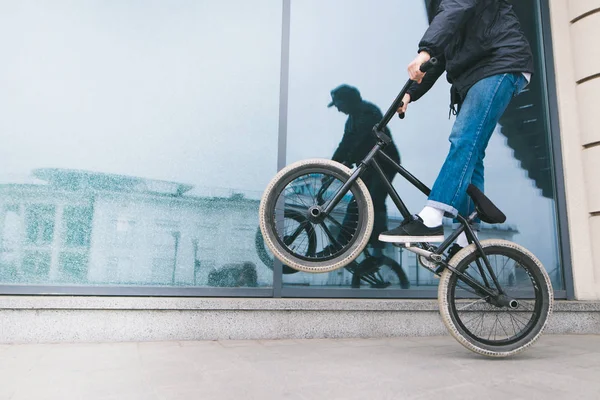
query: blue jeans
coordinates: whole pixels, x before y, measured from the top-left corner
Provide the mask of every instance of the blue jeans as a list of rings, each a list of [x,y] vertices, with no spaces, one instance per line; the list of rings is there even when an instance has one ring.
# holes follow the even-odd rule
[[[489,140],[501,117],[513,97],[519,94],[527,84],[525,77],[519,73],[506,73],[482,79],[469,89],[453,126],[449,140],[451,144],[449,153],[435,182],[428,199],[427,205],[444,211],[455,218],[459,214],[466,217],[474,211],[474,205],[466,193],[467,188],[471,183],[484,192],[484,168],[483,161]]]

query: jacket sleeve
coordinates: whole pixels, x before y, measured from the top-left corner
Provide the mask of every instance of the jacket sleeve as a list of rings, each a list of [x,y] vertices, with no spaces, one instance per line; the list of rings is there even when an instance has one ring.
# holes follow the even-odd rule
[[[443,54],[446,47],[451,39],[459,30],[467,20],[474,12],[476,7],[480,0],[442,0],[437,12],[430,25],[419,44],[419,52],[426,51],[432,56],[439,56]]]
[[[414,81],[407,91],[411,98],[411,102],[415,102],[431,89],[435,83],[445,70],[445,60],[443,56],[439,56],[438,59],[438,64],[433,68],[428,71],[423,78],[422,82],[419,84]]]

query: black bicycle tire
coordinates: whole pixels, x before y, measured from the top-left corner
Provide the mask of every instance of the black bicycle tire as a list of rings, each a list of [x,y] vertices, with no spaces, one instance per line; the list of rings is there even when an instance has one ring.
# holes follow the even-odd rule
[[[281,260],[284,264],[301,271],[313,273],[321,273],[336,270],[345,266],[358,257],[368,242],[373,228],[374,211],[370,193],[360,178],[356,180],[350,189],[353,193],[358,204],[359,215],[358,220],[358,230],[353,242],[333,257],[320,261],[312,261],[299,258],[289,252],[279,241],[276,230],[274,218],[276,203],[280,193],[294,176],[300,176],[308,171],[325,171],[344,183],[351,175],[352,171],[342,164],[328,159],[310,159],[294,163],[281,170],[270,182],[262,197],[259,209],[260,228],[266,243],[276,257]]]
[[[552,311],[553,303],[553,289],[548,275],[540,261],[530,252],[522,246],[508,241],[497,239],[482,240],[481,245],[486,253],[503,250],[510,256],[519,256],[524,261],[520,264],[527,267],[527,272],[539,287],[541,304],[538,315],[531,329],[526,332],[522,337],[512,343],[501,345],[492,345],[482,340],[475,339],[474,335],[461,327],[456,314],[456,308],[451,297],[458,281],[457,275],[448,269],[443,272],[438,289],[438,298],[442,319],[451,334],[457,341],[470,350],[489,357],[504,357],[511,356],[523,351],[534,343],[542,335]],[[450,260],[450,264],[460,272],[473,262],[479,255],[475,245],[471,244],[463,249]]]

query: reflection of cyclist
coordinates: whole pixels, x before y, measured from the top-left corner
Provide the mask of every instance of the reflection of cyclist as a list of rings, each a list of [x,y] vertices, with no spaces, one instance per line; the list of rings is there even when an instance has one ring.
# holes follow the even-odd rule
[[[371,103],[363,100],[357,88],[347,85],[341,85],[331,91],[332,100],[328,107],[334,106],[341,112],[348,115],[342,139],[333,155],[332,159],[350,166],[361,161],[376,144],[376,139],[372,132],[373,126],[381,120],[382,114],[378,107]],[[385,201],[388,194],[385,187],[373,169],[369,168],[361,177],[368,188],[372,198],[375,214],[373,231],[369,243],[377,253],[381,254],[385,244],[377,240],[379,234],[387,230],[387,211]],[[399,164],[400,160],[399,153],[394,143],[390,143],[385,150],[386,154]],[[378,160],[387,178],[391,181],[395,174],[395,170],[384,160]],[[386,128],[386,134],[390,135],[390,131]]]

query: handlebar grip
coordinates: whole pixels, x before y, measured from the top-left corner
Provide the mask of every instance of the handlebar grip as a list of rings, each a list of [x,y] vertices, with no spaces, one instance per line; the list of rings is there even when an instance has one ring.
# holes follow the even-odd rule
[[[433,57],[430,60],[424,63],[420,66],[420,71],[425,73],[429,70],[434,67],[438,64],[438,62],[437,58]]]
[[[405,117],[405,113],[398,113],[398,117],[401,119],[404,119]],[[404,106],[404,104],[402,101],[400,104],[400,107]]]
[[[410,87],[414,82],[409,79],[400,93],[397,97],[393,104],[387,112],[381,122],[382,126],[385,127],[389,122],[392,118],[394,113],[397,113],[398,108],[404,106],[401,100],[406,93]],[[420,67],[420,71],[425,73],[432,68],[438,65],[438,59],[433,56],[430,60],[424,63]],[[398,113],[399,119],[405,119],[405,114],[403,113]]]

